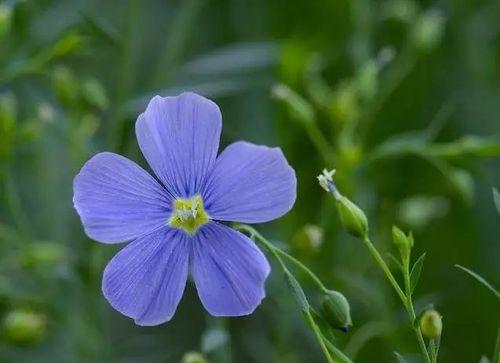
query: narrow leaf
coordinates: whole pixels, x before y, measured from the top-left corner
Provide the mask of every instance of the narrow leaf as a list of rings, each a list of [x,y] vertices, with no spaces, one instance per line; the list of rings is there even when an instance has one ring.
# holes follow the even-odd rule
[[[287,270],[285,272],[285,277],[288,285],[293,294],[295,299],[301,310],[305,312],[309,311],[310,306],[309,305],[307,298],[302,288],[299,283],[293,275]]]
[[[413,294],[418,283],[421,273],[426,254],[427,253],[423,253],[417,260],[414,264],[411,270],[410,275],[410,293]]]
[[[500,292],[493,287],[488,281],[478,274],[471,270],[467,268],[457,264],[454,266],[465,272],[471,276],[479,282],[485,287],[489,290],[500,300]]]

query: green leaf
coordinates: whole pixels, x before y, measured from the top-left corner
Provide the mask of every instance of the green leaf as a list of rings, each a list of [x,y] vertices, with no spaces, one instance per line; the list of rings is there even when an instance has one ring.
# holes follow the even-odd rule
[[[307,298],[302,288],[299,283],[293,275],[287,270],[285,270],[285,277],[288,285],[293,294],[295,299],[301,310],[305,312],[309,311],[310,306],[308,302]]]
[[[471,276],[479,282],[485,287],[489,290],[500,300],[500,292],[493,287],[488,281],[478,274],[471,270],[467,268],[457,264],[454,266],[465,272]]]
[[[408,363],[408,362],[400,353],[396,352],[394,352],[395,355],[399,363]]]
[[[500,194],[496,188],[493,188],[493,194],[495,206],[499,214],[500,214]]]
[[[427,253],[423,253],[417,260],[414,264],[411,270],[410,275],[410,294],[414,294],[413,293],[418,283],[421,273],[426,254]]]

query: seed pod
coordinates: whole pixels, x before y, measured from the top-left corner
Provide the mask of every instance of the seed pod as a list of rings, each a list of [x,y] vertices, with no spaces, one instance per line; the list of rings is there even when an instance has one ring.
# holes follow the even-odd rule
[[[359,238],[363,238],[367,236],[368,232],[368,223],[367,218],[365,214],[358,206],[342,195],[337,198],[337,205],[342,224],[345,230],[350,234],[354,236]]]
[[[323,317],[333,328],[342,330],[346,333],[352,324],[350,313],[350,306],[348,301],[344,295],[337,291],[329,290],[324,296],[321,302],[321,313]]]
[[[424,312],[420,319],[420,327],[423,333],[427,338],[432,339],[438,338],[441,334],[442,330],[442,318],[439,313],[435,310],[431,309]]]

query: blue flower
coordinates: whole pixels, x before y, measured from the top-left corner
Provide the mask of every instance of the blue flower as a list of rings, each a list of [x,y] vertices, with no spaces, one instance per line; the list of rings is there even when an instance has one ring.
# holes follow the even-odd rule
[[[136,134],[140,148],[157,179],[130,160],[117,154],[106,152],[97,154],[86,163],[74,180],[74,205],[80,216],[87,236],[103,243],[131,242],[115,255],[104,270],[102,293],[114,308],[140,325],[158,325],[171,319],[183,294],[188,275],[192,276],[202,303],[208,312],[215,316],[240,316],[252,313],[265,296],[264,283],[271,269],[264,255],[249,238],[221,223],[227,221],[247,223],[267,222],[281,216],[290,210],[296,198],[296,179],[294,171],[288,164],[280,149],[240,142],[233,143],[217,156],[222,120],[218,106],[210,100],[192,93],[184,93],[177,97],[154,97],[136,123]]]

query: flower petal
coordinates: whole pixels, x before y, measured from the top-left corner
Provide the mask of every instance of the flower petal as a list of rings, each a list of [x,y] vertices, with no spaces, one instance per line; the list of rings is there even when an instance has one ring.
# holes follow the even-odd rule
[[[204,97],[191,93],[184,93],[177,97],[154,97],[150,102],[145,112],[139,116],[136,125],[136,133],[139,145],[150,166],[169,191],[176,197],[189,197],[199,192],[215,161],[219,144],[222,120],[221,114],[217,105]]]
[[[247,315],[253,312],[265,296],[264,283],[270,271],[270,267],[264,255],[248,237],[228,227],[216,222],[210,222],[199,230],[193,243],[192,271],[198,293],[204,306],[209,313],[215,316],[238,316]]]
[[[211,218],[226,221],[236,221],[246,223],[255,223],[266,222],[278,218],[290,210],[296,200],[296,179],[294,170],[289,166],[283,154],[279,148],[271,148],[264,146],[260,146],[245,142],[237,142],[228,146],[218,157],[213,172],[208,180],[202,193],[207,211]]]
[[[150,232],[165,224],[171,211],[171,201],[165,189],[152,177],[135,163],[126,158],[116,154],[105,152],[94,156],[83,166],[79,174],[75,177],[73,186],[74,194],[73,200],[74,206],[80,216],[87,235],[91,238],[104,243],[116,243],[128,241]]]
[[[117,253],[104,270],[102,290],[105,297],[114,308],[123,314],[134,319],[138,325],[157,325],[170,320],[174,314],[185,288],[188,272],[189,251],[188,236],[181,231],[165,227],[139,239],[131,243]]]

